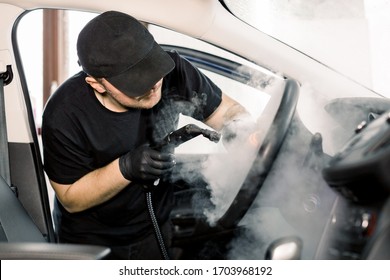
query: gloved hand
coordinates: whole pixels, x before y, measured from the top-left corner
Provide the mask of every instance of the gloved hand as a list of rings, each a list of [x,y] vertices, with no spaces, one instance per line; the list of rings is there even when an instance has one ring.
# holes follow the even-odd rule
[[[175,163],[175,159],[173,153],[161,152],[154,150],[147,145],[143,145],[134,150],[123,155],[119,159],[119,167],[122,174],[127,180],[134,181],[147,181],[151,182],[156,180],[169,171],[174,167]]]

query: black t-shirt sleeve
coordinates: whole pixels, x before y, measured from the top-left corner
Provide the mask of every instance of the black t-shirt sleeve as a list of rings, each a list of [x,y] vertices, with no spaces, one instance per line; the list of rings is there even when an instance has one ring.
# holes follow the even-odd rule
[[[84,83],[85,75],[80,73],[63,83],[51,97],[45,107],[42,119],[42,136],[44,164],[45,171],[49,178],[54,181],[61,184],[69,184],[73,183],[91,170],[93,160],[90,147],[85,134],[81,127],[81,123],[85,118],[79,116],[83,109],[72,104],[81,104],[85,103],[79,100],[81,91],[88,90],[85,81]]]
[[[42,130],[42,139],[44,147],[44,164],[45,170],[49,178],[54,181],[61,184],[69,184],[73,183],[84,175],[89,172],[88,166],[91,166],[93,159],[88,155],[86,145],[82,140],[76,126],[72,125],[66,114],[62,115],[60,121],[58,118],[60,114],[56,114],[56,116],[48,116],[44,115]]]
[[[181,112],[202,121],[208,118],[217,108],[221,102],[222,91],[218,86],[196,67],[189,61],[181,56],[177,52],[173,51],[169,53],[175,62],[175,70],[173,74],[174,75],[173,79],[176,80],[179,91],[187,101],[190,101],[191,105],[191,109],[187,110],[190,112]]]

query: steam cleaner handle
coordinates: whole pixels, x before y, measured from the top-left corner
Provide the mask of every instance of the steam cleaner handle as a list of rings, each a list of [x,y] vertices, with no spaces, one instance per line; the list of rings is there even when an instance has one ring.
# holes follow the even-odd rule
[[[173,149],[197,136],[202,135],[210,140],[210,141],[217,142],[220,140],[221,136],[218,132],[209,130],[207,129],[203,129],[193,124],[188,124],[179,129],[174,131],[169,134],[162,140],[160,142],[153,146],[153,149],[159,150],[168,149]]]

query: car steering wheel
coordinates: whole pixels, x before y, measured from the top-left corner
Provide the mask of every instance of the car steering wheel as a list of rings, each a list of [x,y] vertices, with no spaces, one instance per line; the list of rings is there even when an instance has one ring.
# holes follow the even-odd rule
[[[247,212],[256,198],[258,193],[262,187],[283,142],[293,117],[297,103],[299,94],[299,86],[296,80],[288,79],[287,78],[282,98],[278,109],[271,125],[260,147],[257,155],[239,191],[231,204],[225,213],[217,222],[218,227],[225,229],[235,228]]]

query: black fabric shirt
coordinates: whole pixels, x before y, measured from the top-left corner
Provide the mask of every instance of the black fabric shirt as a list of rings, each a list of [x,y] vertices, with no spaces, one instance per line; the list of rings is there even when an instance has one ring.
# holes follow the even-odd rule
[[[106,165],[123,154],[145,143],[152,143],[162,139],[169,133],[176,129],[180,112],[202,121],[211,115],[221,102],[221,90],[197,69],[175,52],[168,52],[177,66],[163,80],[161,101],[150,110],[132,109],[122,113],[113,112],[105,108],[97,99],[92,88],[85,81],[86,74],[82,71],[65,81],[51,97],[44,110],[42,126],[42,135],[44,151],[44,166],[49,179],[61,184],[71,184],[90,172]],[[110,246],[131,244],[152,232],[152,226],[148,216],[144,193],[142,186],[132,183],[112,199],[102,204],[78,213],[68,213],[57,200],[55,211],[61,215],[56,227],[62,242],[94,244]],[[171,186],[162,182],[153,194],[156,215],[160,223],[164,223],[168,218],[173,204]]]

